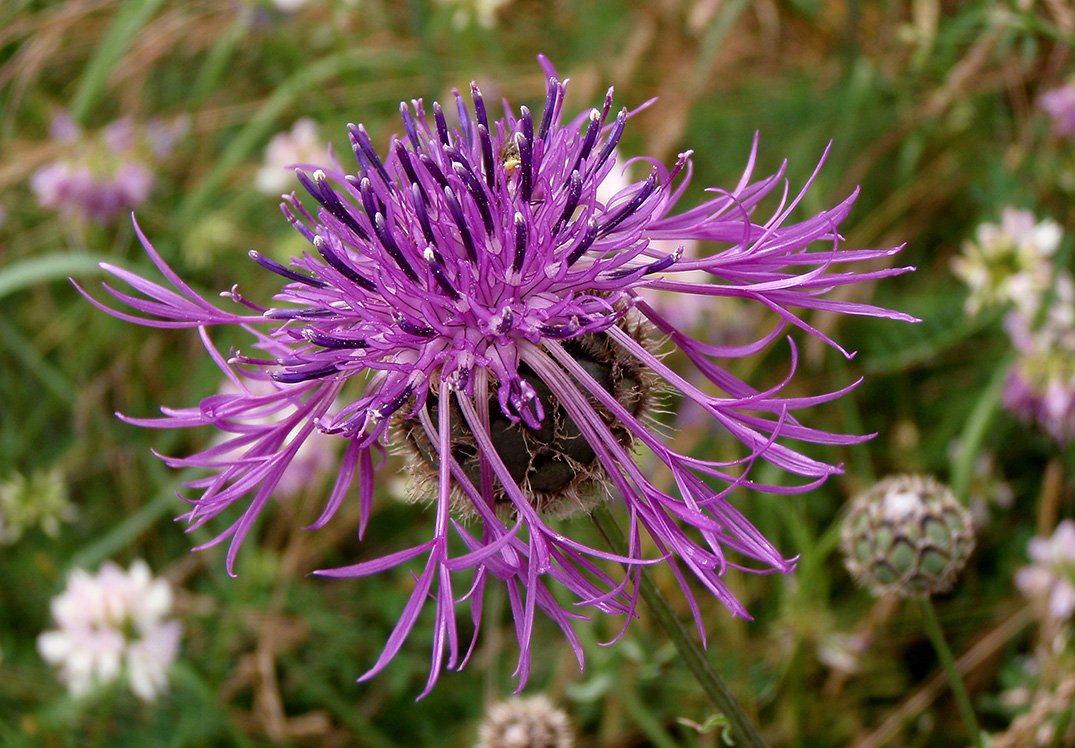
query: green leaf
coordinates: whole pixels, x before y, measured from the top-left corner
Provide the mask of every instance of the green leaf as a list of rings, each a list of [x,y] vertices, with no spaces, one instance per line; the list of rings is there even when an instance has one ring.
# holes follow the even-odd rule
[[[105,36],[99,43],[80,80],[79,87],[71,103],[70,112],[73,119],[81,124],[104,88],[112,68],[122,56],[133,39],[142,29],[161,3],[161,0],[128,0],[119,4],[119,10]]]
[[[69,252],[52,254],[32,257],[0,268],[0,300],[8,295],[40,283],[65,279],[71,276],[102,273],[99,264],[103,258],[80,253]]]

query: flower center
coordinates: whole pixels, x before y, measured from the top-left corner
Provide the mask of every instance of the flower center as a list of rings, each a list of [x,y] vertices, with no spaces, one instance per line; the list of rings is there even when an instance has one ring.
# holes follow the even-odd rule
[[[525,364],[518,373],[533,389],[546,414],[538,429],[532,429],[503,415],[494,396],[489,401],[489,437],[514,482],[537,511],[562,518],[585,512],[603,499],[609,479],[593,448],[553,391]],[[654,377],[603,333],[593,333],[562,342],[564,349],[635,418],[641,415],[651,406],[654,394]],[[414,482],[413,500],[427,499],[436,486],[439,462],[438,452],[416,420],[401,420],[396,424],[403,434]],[[475,488],[481,487],[481,459],[477,443],[457,403],[451,402],[451,453]],[[627,427],[588,393],[584,396],[622,447],[630,447],[633,440]],[[500,482],[493,480],[493,502],[498,512],[511,514],[511,501]],[[475,515],[471,502],[456,488],[452,507],[461,516]],[[426,403],[433,423],[438,421],[440,402],[432,393]],[[622,326],[643,343],[645,328],[637,323]],[[580,395],[586,391],[580,383],[576,383]]]

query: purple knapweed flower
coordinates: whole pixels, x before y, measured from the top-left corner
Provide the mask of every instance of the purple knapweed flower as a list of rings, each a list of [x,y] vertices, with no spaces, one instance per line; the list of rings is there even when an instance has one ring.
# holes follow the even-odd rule
[[[837,231],[856,195],[808,219],[788,222],[817,173],[790,200],[783,172],[752,182],[756,142],[738,184],[681,213],[672,213],[690,181],[690,151],[669,168],[649,158],[649,174],[603,202],[596,191],[614,166],[613,151],[630,117],[626,108],[613,116],[611,88],[602,105],[563,123],[564,84],[542,57],[548,88],[543,112],[536,118],[526,106],[492,120],[477,85],[471,84],[472,108],[455,92],[456,126],[439,104],[400,104],[404,135],[392,139],[382,160],[363,126],[348,126],[358,170],[332,166],[296,176],[318,205],[311,211],[292,194],[281,203],[284,214],[312,248],[285,266],[253,251],[252,260],[285,280],[269,309],[244,298],[235,287],[223,295],[240,305],[238,313],[213,304],[186,284],[139,231],[146,251],[171,288],[111,265],[102,266],[141,295],[105,288],[137,314],[100,307],[125,320],[162,328],[197,327],[208,352],[240,391],[208,397],[192,409],[163,409],[163,419],[125,419],[155,428],[212,426],[231,437],[187,458],[165,458],[169,465],[209,468],[214,474],[189,484],[198,493],[184,519],[197,528],[230,510],[230,524],[206,546],[228,540],[227,568],[303,442],[318,430],[346,440],[337,480],[313,529],[329,522],[356,483],[362,535],[372,510],[376,469],[389,446],[406,453],[419,498],[434,506],[431,539],[386,556],[316,573],[332,577],[362,577],[422,558],[413,592],[379,658],[362,679],[380,672],[400,649],[427,602],[436,608],[429,691],[443,668],[462,669],[473,650],[487,584],[505,584],[521,652],[515,674],[522,687],[530,669],[531,634],[538,609],[560,626],[582,665],[582,648],[571,624],[588,610],[634,619],[638,577],[644,564],[668,563],[704,635],[688,573],[739,617],[749,615],[723,581],[729,568],[789,572],[794,566],[731,504],[731,493],[740,487],[782,494],[809,491],[840,470],[785,445],[783,440],[846,445],[868,437],[827,433],[800,424],[794,411],[836,399],[850,388],[807,397],[782,392],[797,367],[796,347],[789,337],[790,372],[770,389],[758,390],[727,371],[720,361],[759,353],[791,326],[839,347],[796,312],[814,310],[912,320],[906,315],[824,295],[836,287],[900,274],[910,268],[839,270],[842,264],[888,258],[900,248],[848,250]],[[693,339],[671,325],[638,295],[644,289],[751,300],[776,315],[773,329],[746,346],[720,346]],[[670,450],[647,417],[659,388],[695,402],[745,446],[743,457],[728,463],[702,459]],[[583,513],[606,499],[624,506],[629,547],[622,556],[574,541],[552,519]],[[259,355],[220,355],[207,332],[216,325],[237,325],[251,334]],[[658,335],[680,349],[709,381],[706,392],[662,362]],[[802,480],[798,485],[764,485],[751,480],[751,467],[760,459]],[[456,606],[468,606],[475,635],[468,648],[460,646]],[[697,258],[653,248],[654,240],[700,243]],[[772,214],[757,218],[760,201],[776,192]],[[624,580],[609,574],[608,561],[626,565]],[[700,269],[710,275],[709,283],[684,280]],[[634,458],[636,448],[650,453],[645,470]],[[271,383],[267,395],[248,383]]]

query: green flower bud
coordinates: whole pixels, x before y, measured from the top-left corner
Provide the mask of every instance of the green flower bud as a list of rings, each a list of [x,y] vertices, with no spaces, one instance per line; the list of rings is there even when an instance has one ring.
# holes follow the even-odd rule
[[[35,472],[30,477],[17,473],[0,482],[0,545],[14,544],[25,532],[39,527],[51,538],[59,535],[61,524],[72,521],[76,515],[76,506],[69,501],[67,487],[63,474],[57,470]]]
[[[975,546],[971,515],[955,498],[950,489],[931,477],[916,475],[898,475],[884,479],[867,492],[855,499],[845,519],[842,530],[842,544],[847,567],[857,582],[878,596],[896,594],[906,597],[926,597],[949,590]]]

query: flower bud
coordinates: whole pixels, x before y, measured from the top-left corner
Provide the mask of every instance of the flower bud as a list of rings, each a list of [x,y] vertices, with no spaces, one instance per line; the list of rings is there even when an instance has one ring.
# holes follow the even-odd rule
[[[968,511],[957,501],[949,488],[931,477],[918,475],[898,475],[884,479],[867,492],[854,500],[842,527],[842,544],[848,569],[858,582],[877,596],[896,594],[906,597],[928,596],[949,590],[974,547],[972,520]]]
[[[557,708],[544,695],[528,698],[517,698],[498,703],[489,708],[479,730],[479,741],[476,748],[571,748],[574,743],[569,721],[565,713]]]

